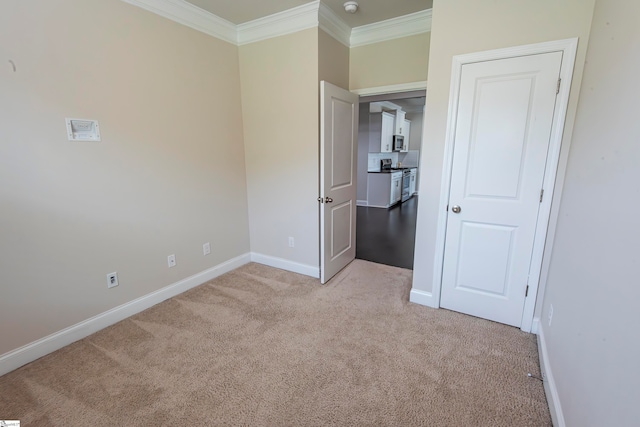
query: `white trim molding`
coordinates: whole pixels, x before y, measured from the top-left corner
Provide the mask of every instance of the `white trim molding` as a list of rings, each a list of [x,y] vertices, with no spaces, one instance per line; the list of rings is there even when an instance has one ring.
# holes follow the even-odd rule
[[[141,8],[201,32],[228,42],[236,45],[238,41],[238,33],[236,25],[226,20],[208,12],[183,0],[121,0],[127,3]]]
[[[347,47],[350,47],[351,37],[351,28],[331,9],[323,3],[321,2],[319,6],[318,16],[319,28]]]
[[[463,65],[478,62],[554,52],[562,52],[563,56],[560,73],[561,84],[555,107],[543,185],[546,196],[540,205],[529,274],[529,292],[524,305],[523,314],[520,329],[530,333],[532,329],[536,299],[540,283],[540,272],[543,261],[548,254],[543,253],[549,225],[556,175],[564,176],[567,164],[559,164],[559,159],[572,79],[578,40],[577,38],[561,40],[513,47],[454,56],[453,60],[449,101],[448,120],[445,141],[445,146],[435,247],[434,268],[432,280],[434,297],[439,300],[441,292],[445,242],[447,213],[446,207],[449,201],[456,121],[457,117],[459,91]]]
[[[427,90],[427,81],[418,81],[416,82],[404,83],[392,85],[381,86],[368,88],[352,89],[350,91],[358,95],[363,96],[370,96],[375,95],[397,93],[413,91],[420,90]]]
[[[319,23],[318,15],[319,13],[320,2],[317,0],[312,2],[242,24],[237,25],[237,33],[238,45],[242,45],[256,42],[301,31],[306,29],[318,27]]]
[[[247,253],[227,261],[158,290],[109,310],[14,350],[0,356],[0,376],[12,371],[22,366],[107,327],[145,310],[159,303],[200,285],[250,262],[251,254]]]
[[[433,308],[439,308],[438,301],[434,297],[432,293],[427,292],[413,288],[412,288],[410,292],[410,297],[409,301],[420,305],[427,306]]]
[[[184,0],[121,0],[127,3],[141,8],[204,33],[236,45],[243,45],[297,32],[311,28],[319,28],[347,47],[355,47],[413,35],[431,31],[432,10],[430,9],[352,29],[332,10],[319,0],[315,0],[302,5],[258,19],[237,25],[198,7]]]
[[[426,10],[371,24],[353,28],[351,32],[350,43],[351,48],[409,36],[430,32],[432,25],[432,8]]]
[[[251,261],[276,268],[292,272],[301,274],[315,278],[320,278],[320,271],[319,266],[314,266],[303,264],[280,258],[253,252],[251,254]]]
[[[558,427],[566,427],[565,421],[558,392],[553,375],[550,364],[548,352],[543,330],[543,328],[539,329],[537,337],[539,353],[539,358],[544,388],[552,420],[553,426]]]

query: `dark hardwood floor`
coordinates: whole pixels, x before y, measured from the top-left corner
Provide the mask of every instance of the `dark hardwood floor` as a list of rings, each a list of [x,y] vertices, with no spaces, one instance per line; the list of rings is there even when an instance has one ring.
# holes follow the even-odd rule
[[[357,207],[356,254],[356,258],[403,268],[413,269],[414,248],[417,210],[417,195],[410,199],[389,209],[362,207]]]

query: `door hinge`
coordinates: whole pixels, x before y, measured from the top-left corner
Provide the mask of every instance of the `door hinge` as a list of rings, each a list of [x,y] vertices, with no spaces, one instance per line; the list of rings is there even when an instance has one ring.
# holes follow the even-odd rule
[[[528,296],[529,285],[526,286],[525,297],[529,297]]]
[[[543,200],[544,190],[544,189],[541,189],[540,194],[540,202],[541,204]]]
[[[561,78],[559,78],[557,83],[557,87],[556,94],[559,94],[561,83]]]

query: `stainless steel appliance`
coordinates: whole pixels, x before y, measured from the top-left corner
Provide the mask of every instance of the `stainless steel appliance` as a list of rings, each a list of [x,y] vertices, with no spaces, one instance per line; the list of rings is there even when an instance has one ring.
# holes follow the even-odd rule
[[[404,150],[404,146],[405,140],[403,135],[394,135],[393,138],[393,151],[402,151]]]
[[[410,188],[411,176],[411,169],[404,169],[403,171],[402,182],[402,191],[401,202],[404,202],[410,198],[411,198]]]
[[[387,158],[385,159],[381,159],[381,165],[380,170],[383,171],[390,171],[392,168],[392,160],[391,158]]]

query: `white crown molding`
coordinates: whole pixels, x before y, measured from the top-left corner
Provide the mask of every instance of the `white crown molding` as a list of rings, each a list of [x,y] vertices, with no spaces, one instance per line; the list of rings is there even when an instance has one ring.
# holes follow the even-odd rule
[[[275,37],[289,34],[315,27],[319,25],[318,13],[321,1],[317,0],[282,12],[281,12],[238,25],[238,45],[248,44]]]
[[[230,22],[183,0],[121,0],[127,3],[141,8],[204,33],[236,45],[242,45],[318,27],[347,47],[355,47],[423,33],[431,31],[432,10],[431,9],[351,29],[337,14],[319,0],[315,0],[303,5],[259,19],[237,25]]]
[[[320,3],[318,13],[319,27],[328,34],[347,47],[350,47],[351,28],[331,9],[323,3]]]
[[[197,7],[183,0],[122,0],[122,1],[149,11],[156,14],[204,33],[228,42],[236,45],[238,41],[238,33],[236,25],[226,20]]]
[[[423,33],[431,31],[432,17],[432,9],[428,9],[423,11],[359,27],[353,28],[351,32],[350,43],[350,47],[356,47],[365,45]]]

